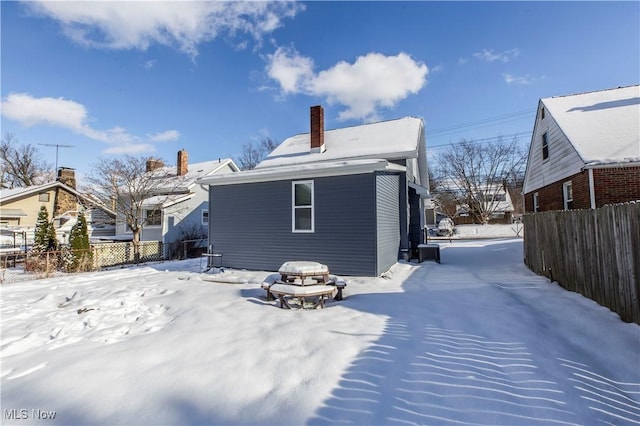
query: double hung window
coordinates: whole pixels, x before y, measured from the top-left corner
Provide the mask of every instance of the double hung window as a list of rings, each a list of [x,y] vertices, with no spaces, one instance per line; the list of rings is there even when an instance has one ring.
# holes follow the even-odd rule
[[[145,224],[148,226],[160,226],[161,224],[161,210],[157,209],[153,210],[145,210]]]
[[[307,181],[296,181],[292,182],[292,232],[314,232],[314,183],[311,179]]]
[[[573,208],[573,198],[572,183],[573,182],[570,181],[563,183],[563,192],[564,210],[569,210]]]

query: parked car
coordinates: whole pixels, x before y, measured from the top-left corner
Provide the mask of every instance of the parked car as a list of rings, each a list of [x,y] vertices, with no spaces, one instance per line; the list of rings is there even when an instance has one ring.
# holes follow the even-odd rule
[[[447,217],[439,221],[437,235],[440,236],[444,236],[449,237],[453,235],[455,230],[455,228],[453,220]]]

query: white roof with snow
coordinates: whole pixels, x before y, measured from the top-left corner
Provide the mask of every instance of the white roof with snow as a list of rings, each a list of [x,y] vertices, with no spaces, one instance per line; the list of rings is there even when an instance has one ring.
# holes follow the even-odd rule
[[[379,159],[392,160],[410,158],[417,158],[423,125],[422,119],[413,117],[407,117],[398,119],[324,131],[324,140],[326,151],[322,153],[310,153],[310,134],[306,133],[291,137],[282,142],[271,154],[258,165],[256,169],[331,161],[355,159]]]
[[[298,179],[333,176],[342,176],[355,174],[368,173],[379,171],[406,171],[405,167],[379,159],[364,159],[358,160],[323,162],[308,164],[304,163],[295,165],[288,165],[279,167],[263,168],[244,171],[237,173],[232,173],[213,175],[202,179],[199,183],[216,186],[238,184],[252,183],[283,180],[288,180],[294,177]]]
[[[188,164],[188,170],[186,174],[181,176],[176,176],[176,166],[165,166],[151,172],[155,174],[161,179],[167,179],[166,185],[166,189],[172,192],[178,192],[188,190],[201,179],[207,176],[214,174],[228,166],[235,171],[240,171],[232,159],[228,158]],[[172,182],[179,182],[177,186],[173,185]]]
[[[579,94],[546,98],[540,99],[547,111],[553,118],[570,141],[586,165],[592,165],[622,162],[633,162],[640,161],[640,85]]]

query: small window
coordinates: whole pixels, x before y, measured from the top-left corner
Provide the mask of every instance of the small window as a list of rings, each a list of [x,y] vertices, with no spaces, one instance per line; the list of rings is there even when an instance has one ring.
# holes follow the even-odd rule
[[[209,214],[208,210],[204,209],[201,212],[202,221],[202,225],[208,225],[209,221]]]
[[[548,146],[547,133],[545,132],[542,136],[542,154],[543,160],[546,160],[549,156],[549,150]]]
[[[314,232],[314,181],[297,181],[292,183],[292,232]]]
[[[539,210],[539,196],[538,192],[535,192],[533,195],[533,210],[534,212],[538,212]]]
[[[40,202],[49,202],[50,200],[50,194],[48,193],[40,193],[38,197]]]
[[[545,109],[543,106],[541,109],[541,119],[544,119],[545,117]]]
[[[145,210],[145,222],[147,226],[160,226],[161,224],[161,211],[158,209],[154,210]]]
[[[569,181],[563,184],[563,194],[564,206],[564,210],[569,210],[573,208],[573,198],[572,183],[573,182]]]

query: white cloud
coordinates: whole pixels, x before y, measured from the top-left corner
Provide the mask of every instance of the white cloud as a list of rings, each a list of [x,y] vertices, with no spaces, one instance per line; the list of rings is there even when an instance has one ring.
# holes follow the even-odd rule
[[[104,152],[111,153],[130,153],[151,152],[155,151],[154,146],[147,142],[155,142],[177,140],[180,133],[175,130],[169,130],[149,135],[144,139],[130,133],[125,129],[118,126],[105,130],[95,129],[88,124],[89,118],[86,108],[80,103],[62,98],[45,97],[37,98],[25,93],[11,93],[1,101],[1,112],[4,117],[28,127],[42,125],[64,128],[91,139],[107,143],[113,145]]]
[[[150,144],[146,144],[123,144],[105,149],[103,152],[105,154],[116,154],[121,155],[126,154],[133,155],[147,153],[155,152],[155,147]]]
[[[2,100],[2,115],[14,121],[19,122],[28,127],[42,124],[68,128],[77,132],[81,133],[85,127],[84,123],[87,119],[87,112],[84,106],[76,102],[59,98],[34,98],[30,95],[25,93],[12,93]]]
[[[150,141],[159,142],[174,141],[178,139],[180,135],[178,131],[174,130],[169,130],[151,135],[147,135]]]
[[[502,75],[504,80],[507,84],[513,84],[526,85],[531,84],[539,80],[544,77],[533,77],[529,75],[521,76],[516,76],[506,73]]]
[[[477,52],[472,55],[481,60],[491,62],[498,61],[506,63],[517,57],[520,54],[519,49],[515,48],[496,53],[492,50],[483,49],[481,52]]]
[[[301,56],[292,48],[279,47],[274,54],[268,56],[267,75],[278,82],[283,94],[297,93],[307,90],[304,86],[308,84],[313,77],[313,59]]]
[[[192,57],[198,56],[198,44],[212,40],[221,35],[233,37],[248,34],[260,43],[263,36],[279,27],[283,18],[292,17],[305,7],[300,3],[285,1],[124,1],[89,1],[67,2],[37,0],[26,2],[30,10],[39,15],[58,20],[68,38],[83,46],[113,49],[136,49],[145,50],[150,44],[155,43],[175,47]]]
[[[340,104],[346,108],[338,114],[340,120],[355,119],[370,121],[378,118],[380,108],[390,108],[410,95],[418,92],[426,83],[427,67],[424,63],[418,62],[405,53],[400,53],[395,56],[388,56],[378,53],[371,53],[358,57],[354,63],[342,61],[327,69],[314,74],[312,59],[301,55],[294,49],[278,48],[274,54],[268,56],[266,70],[269,77],[277,81],[283,95],[300,93],[308,95],[323,97],[331,104]]]
[[[142,64],[143,68],[148,69],[154,68],[157,64],[158,61],[154,59],[150,59],[152,60],[147,60]]]

